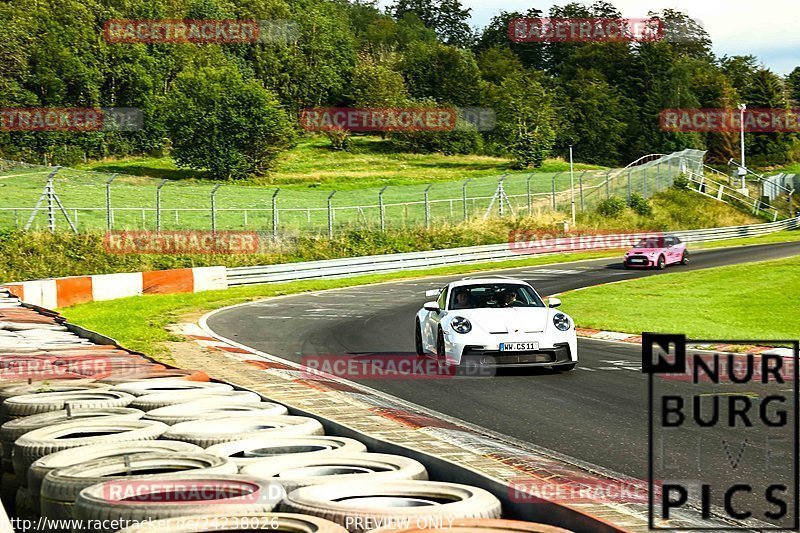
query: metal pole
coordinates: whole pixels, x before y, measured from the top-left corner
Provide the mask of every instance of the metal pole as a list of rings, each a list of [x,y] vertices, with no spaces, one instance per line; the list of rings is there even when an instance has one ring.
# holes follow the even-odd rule
[[[740,139],[741,147],[741,168],[740,172],[741,178],[741,188],[744,189],[746,185],[745,184],[745,171],[746,167],[745,162],[745,121],[744,117],[746,108],[746,105],[743,103],[738,106],[740,110],[740,121],[741,141]]]
[[[632,170],[630,168],[628,172],[627,191],[627,200],[628,204],[630,204],[632,191],[631,186],[631,174]]]
[[[526,182],[527,200],[528,214],[529,216],[533,213],[532,212],[531,191],[530,182],[534,175],[532,172],[527,179]]]
[[[606,183],[605,181],[607,198],[610,198],[610,176],[611,170],[609,170],[606,175]]]
[[[659,191],[661,190],[661,179],[660,168],[661,162],[659,161],[656,166],[657,168],[657,177],[656,175],[657,181],[656,190]]]
[[[584,204],[583,183],[583,177],[587,171],[583,171],[585,172],[579,176],[579,180],[580,202],[580,208],[583,213],[584,210]]]
[[[505,174],[499,178],[498,185],[497,194],[499,202],[499,216],[502,217],[504,216],[504,210],[503,197],[505,196],[503,184]]]
[[[379,209],[380,225],[381,231],[385,231],[385,213],[384,206],[383,195],[388,186],[384,186],[379,192]]]
[[[328,213],[328,232],[329,238],[333,238],[333,221],[332,200],[333,196],[338,192],[334,190],[330,194],[327,199]]]
[[[425,218],[425,225],[427,230],[430,226],[430,209],[429,205],[428,196],[429,191],[434,184],[430,184],[424,191],[424,196]]]
[[[106,198],[107,220],[107,230],[111,231],[113,225],[113,221],[111,211],[111,185],[114,180],[118,174],[114,173],[106,182]]]
[[[569,145],[570,171],[571,195],[571,217],[573,226],[575,225],[576,219],[575,203],[574,184],[574,179],[573,156],[573,145]]]
[[[163,179],[157,187],[156,210],[156,229],[159,233],[161,229],[161,190],[163,186],[167,183],[168,179]]]
[[[211,190],[211,217],[212,233],[215,234],[216,232],[216,204],[215,197],[218,190],[223,184],[218,184]]]
[[[556,208],[556,179],[558,175],[562,172],[555,173],[552,179],[552,207],[554,211]]]
[[[281,188],[277,188],[273,194],[272,199],[272,221],[273,239],[277,239],[278,231],[278,226],[279,220],[277,208],[277,196]]]
[[[47,197],[48,221],[48,227],[50,232],[53,233],[55,232],[55,219],[54,202],[53,195],[54,197],[52,181],[53,180],[49,179],[46,185]]]
[[[473,178],[467,178],[462,186],[463,213],[463,218],[465,222],[468,218],[467,193],[467,185],[471,180]]]

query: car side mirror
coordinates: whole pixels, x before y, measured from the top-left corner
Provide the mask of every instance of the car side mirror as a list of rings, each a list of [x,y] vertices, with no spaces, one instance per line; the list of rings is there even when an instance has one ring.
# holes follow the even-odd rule
[[[437,301],[430,301],[430,302],[426,302],[423,306],[424,309],[428,311],[435,312],[440,312],[440,308]]]
[[[548,301],[548,305],[550,308],[554,308],[559,307],[562,303],[562,301],[558,298],[549,298]]]

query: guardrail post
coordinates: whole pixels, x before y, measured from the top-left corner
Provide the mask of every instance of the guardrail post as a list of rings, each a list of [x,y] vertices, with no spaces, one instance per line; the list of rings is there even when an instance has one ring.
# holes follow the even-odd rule
[[[384,186],[380,191],[378,195],[379,201],[379,207],[380,225],[381,231],[385,231],[385,210],[383,198],[384,193],[389,186]]]
[[[424,198],[425,220],[425,224],[427,230],[430,226],[430,216],[429,195],[429,191],[434,184],[430,184],[424,191]]]
[[[211,211],[211,220],[212,234],[216,234],[216,206],[215,197],[218,190],[223,184],[217,184],[212,190],[210,195]]]
[[[276,189],[272,196],[272,229],[273,239],[277,239],[278,233],[278,229],[279,219],[277,207],[277,198],[280,188],[276,188]]]
[[[156,231],[160,233],[161,227],[161,190],[163,186],[167,183],[168,179],[163,179],[157,187],[156,198]]]
[[[526,181],[527,201],[528,215],[530,216],[532,214],[531,191],[530,182],[533,177],[534,177],[534,173],[531,173],[528,177]]]
[[[628,204],[630,204],[632,192],[631,185],[631,177],[632,169],[629,168],[628,172],[627,189],[627,200]]]
[[[463,184],[462,187],[463,212],[463,219],[465,222],[468,218],[467,192],[467,186],[469,182],[470,182],[472,178],[467,178]]]
[[[334,195],[338,192],[335,190],[330,193],[327,199],[328,217],[328,232],[329,238],[333,238],[333,226],[334,218],[333,220],[332,199]]]
[[[107,226],[107,230],[111,231],[113,225],[113,221],[111,211],[111,185],[114,180],[118,174],[114,173],[105,183],[106,189],[106,196]]]

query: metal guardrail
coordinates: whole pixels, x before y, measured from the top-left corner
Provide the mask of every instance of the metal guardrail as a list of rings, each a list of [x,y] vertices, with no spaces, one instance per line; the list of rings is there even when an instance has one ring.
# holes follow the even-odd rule
[[[498,261],[521,257],[528,254],[513,249],[509,243],[406,253],[366,256],[350,258],[260,266],[227,268],[228,285],[232,286],[311,279],[344,277],[374,273],[392,272],[458,264],[491,261]],[[787,229],[800,229],[800,217],[776,222],[739,226],[668,232],[687,242],[694,243],[763,235]],[[636,239],[639,233],[613,235],[618,242],[624,239]]]

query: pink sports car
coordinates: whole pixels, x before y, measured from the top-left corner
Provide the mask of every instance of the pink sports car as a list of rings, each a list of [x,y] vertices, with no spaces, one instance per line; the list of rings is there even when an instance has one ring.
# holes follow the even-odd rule
[[[625,268],[655,268],[662,269],[671,264],[688,264],[689,254],[685,244],[677,236],[655,236],[642,239],[630,250],[625,254],[623,264]]]

